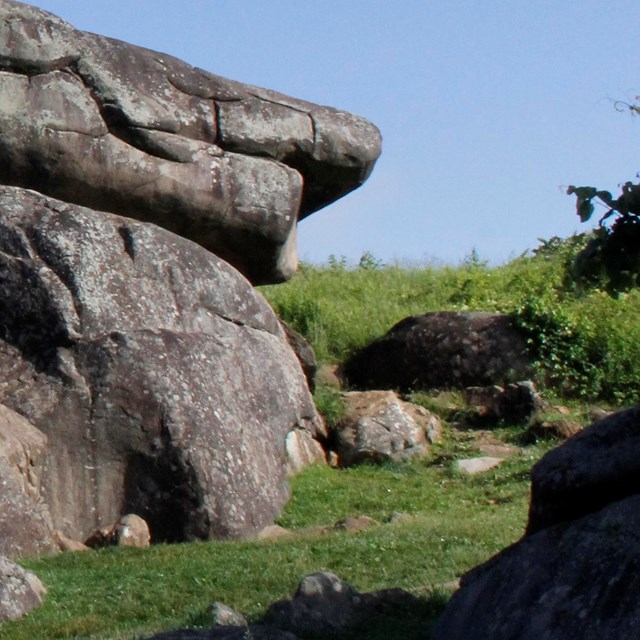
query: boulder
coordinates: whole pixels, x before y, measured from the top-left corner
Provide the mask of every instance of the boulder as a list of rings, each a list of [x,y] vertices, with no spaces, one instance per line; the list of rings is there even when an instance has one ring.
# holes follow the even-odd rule
[[[144,519],[135,514],[126,514],[111,525],[97,529],[91,533],[83,545],[92,548],[99,548],[109,546],[120,546],[144,548],[149,546],[151,541],[151,535],[148,525]]]
[[[47,507],[43,504],[41,486],[47,440],[46,436],[24,418],[5,406],[0,405],[0,482],[2,486],[0,493],[0,555],[12,558],[20,556],[45,554],[58,550],[58,544]]]
[[[529,378],[532,372],[525,339],[513,325],[510,316],[492,313],[470,312],[435,312],[407,318],[398,323],[384,336],[373,342],[357,353],[344,364],[343,373],[351,385],[363,389],[396,389],[405,391],[423,389],[445,388],[460,389],[471,386],[502,385],[506,383]]]
[[[297,100],[278,93],[228,80],[191,66],[168,55],[80,31],[50,13],[13,0],[0,0],[0,158],[0,183],[33,189],[69,202],[154,223],[193,240],[227,260],[255,283],[274,282],[289,278],[296,267],[296,222],[356,188],[367,178],[379,154],[381,142],[379,131],[366,120],[342,111]]]
[[[301,634],[334,634],[343,632],[366,621],[370,621],[379,615],[395,615],[400,617],[403,612],[415,607],[416,598],[402,589],[390,589],[366,593],[360,593],[333,573],[329,572],[319,572],[307,576],[302,579],[293,598],[276,602],[268,608],[264,620],[267,624]]]
[[[561,446],[551,450],[534,466],[531,476],[531,500],[527,530],[530,534],[559,522],[575,519],[598,510],[610,503],[640,493],[640,408],[634,407],[601,420],[584,429],[568,440]]]
[[[330,446],[337,452],[339,464],[344,467],[364,462],[373,462],[378,463],[387,461],[402,462],[416,456],[423,456],[427,454],[430,443],[439,440],[441,433],[441,426],[438,418],[422,407],[401,400],[395,393],[387,391],[373,391],[369,392],[347,392],[342,394],[346,407],[345,415],[333,429],[330,435]]]
[[[548,638],[554,640],[614,640],[636,636],[640,618],[636,586],[640,587],[640,540],[637,534],[640,523],[639,447],[640,439],[640,409],[634,408],[605,418],[585,429],[545,455],[532,471],[532,485],[529,521],[525,537],[464,576],[461,585],[436,625],[433,640],[456,640],[470,637],[479,640]]]
[[[273,521],[288,498],[286,443],[289,432],[302,429],[312,437],[323,429],[297,359],[287,343],[280,323],[264,299],[230,265],[193,243],[158,227],[56,201],[26,189],[0,186],[0,380],[0,401],[26,418],[49,438],[42,476],[42,492],[56,529],[65,537],[81,541],[92,531],[117,520],[124,513],[136,513],[148,522],[154,542],[254,535]]]
[[[296,331],[281,319],[280,321],[288,342],[296,355],[299,361],[304,373],[311,391],[315,391],[315,379],[318,365],[315,353],[309,342],[305,339],[303,335]]]
[[[31,610],[40,606],[46,593],[46,589],[36,575],[24,569],[5,557],[0,556],[0,621],[19,619]]]
[[[640,606],[637,595],[640,584],[640,539],[637,533],[640,526],[640,495],[635,495],[609,505],[598,511],[571,522],[553,525],[525,538],[462,577],[460,590],[455,594],[435,626],[431,637],[435,640],[538,640],[542,638],[550,640],[617,640],[637,637],[640,620]]]

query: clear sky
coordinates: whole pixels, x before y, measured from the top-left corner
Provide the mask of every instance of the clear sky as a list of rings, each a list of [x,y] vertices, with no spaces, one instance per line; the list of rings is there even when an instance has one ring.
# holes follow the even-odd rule
[[[220,75],[350,111],[371,119],[383,132],[383,154],[365,186],[300,223],[299,244],[301,259],[320,263],[332,254],[356,261],[365,250],[387,262],[399,260],[457,263],[475,249],[481,258],[497,264],[536,246],[539,239],[586,229],[574,215],[574,201],[561,190],[569,184],[591,185],[617,192],[618,183],[634,179],[639,170],[640,119],[615,111],[612,99],[631,100],[640,92],[640,2],[634,0],[170,0],[39,0],[31,2],[64,18],[77,27],[168,53]]]

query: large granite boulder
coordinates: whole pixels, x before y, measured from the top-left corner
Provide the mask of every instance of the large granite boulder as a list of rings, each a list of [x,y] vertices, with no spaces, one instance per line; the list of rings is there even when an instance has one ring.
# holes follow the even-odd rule
[[[358,186],[367,178],[380,152],[380,134],[372,124],[356,116],[215,76],[172,57],[101,36],[84,33],[45,11],[11,0],[0,1],[0,183],[30,188],[69,202],[153,222],[201,244],[234,265],[254,282],[273,282],[288,278],[296,268],[295,228],[297,220],[325,206]]]
[[[192,242],[154,226],[64,203],[18,187],[0,188],[0,401],[26,418],[48,438],[41,489],[55,526],[65,536],[79,541],[94,529],[112,523],[125,513],[136,513],[148,522],[153,540],[174,541],[255,534],[273,521],[288,498],[286,440],[291,431],[304,431],[311,437],[322,428],[300,366],[274,313],[263,298],[229,265]]]
[[[346,362],[342,372],[350,384],[358,388],[411,390],[439,388],[460,388],[501,384],[529,378],[532,372],[525,339],[513,325],[510,316],[481,312],[434,312],[406,318],[397,324],[385,335],[367,346]]]
[[[567,640],[578,638],[589,640],[615,640],[637,636],[640,618],[637,590],[640,585],[640,486],[638,482],[638,448],[640,429],[640,409],[633,408],[597,422],[545,455],[532,471],[532,493],[529,526],[524,538],[463,577],[460,590],[456,593],[436,626],[433,640],[483,640],[532,639]]]

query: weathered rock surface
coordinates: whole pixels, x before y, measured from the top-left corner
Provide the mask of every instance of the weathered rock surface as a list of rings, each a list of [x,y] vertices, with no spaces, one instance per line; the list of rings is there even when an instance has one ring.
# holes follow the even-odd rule
[[[58,546],[48,510],[43,503],[41,492],[41,484],[47,439],[45,435],[21,416],[3,405],[0,405],[0,483],[2,488],[0,492],[0,555],[15,558],[21,555],[36,555],[57,550]]]
[[[530,511],[527,531],[531,533],[560,522],[575,519],[598,510],[610,503],[640,493],[640,408],[636,407],[604,419],[586,428],[560,446],[548,452],[532,470],[532,481]]]
[[[12,620],[20,618],[31,610],[40,606],[46,593],[45,587],[35,574],[24,569],[7,558],[0,556],[0,621]]]
[[[527,537],[464,576],[461,582],[461,588],[453,597],[433,631],[432,640],[575,640],[617,640],[636,637],[640,626],[640,605],[637,595],[640,584],[640,496],[634,495],[572,522],[554,525]]]
[[[275,282],[289,277],[297,266],[295,233],[297,220],[326,205],[359,186],[367,178],[380,152],[380,132],[364,119],[331,108],[315,105],[270,91],[224,79],[163,54],[93,34],[84,33],[45,11],[11,0],[0,1],[0,183],[30,188],[69,202],[152,222],[193,240],[224,258],[255,282]]]
[[[429,445],[441,438],[441,426],[438,418],[422,407],[401,400],[395,393],[388,391],[372,391],[368,392],[347,392],[342,394],[346,407],[345,415],[330,433],[330,445],[337,452],[339,464],[344,467],[364,462],[373,462],[378,463],[387,461],[402,462],[416,456],[423,456],[428,453]]]
[[[532,495],[528,530],[524,538],[463,577],[460,590],[455,594],[437,625],[433,635],[434,640],[456,640],[470,637],[479,640],[533,639],[566,640],[577,638],[588,640],[613,640],[636,636],[640,623],[640,607],[636,592],[640,584],[640,491],[639,478],[640,409],[633,408],[597,422],[546,454],[532,471]]]
[[[253,535],[272,522],[289,496],[285,442],[291,430],[305,430],[311,435],[322,428],[299,365],[272,310],[250,284],[223,261],[194,244],[157,227],[59,202],[14,186],[0,189],[0,402],[19,412],[49,438],[42,479],[43,495],[56,528],[66,537],[82,541],[92,530],[117,520],[122,513],[136,513],[148,521],[154,541]]]
[[[373,342],[350,359],[343,367],[343,373],[352,386],[369,389],[393,389],[408,390],[442,388],[460,389],[471,386],[502,385],[511,381],[527,379],[532,374],[524,337],[513,327],[510,317],[498,314],[474,312],[435,312],[407,318],[394,326],[386,335]]]
[[[316,356],[314,350],[305,337],[296,331],[283,321],[280,320],[283,329],[288,342],[296,355],[299,361],[304,373],[311,391],[315,391],[315,378],[318,367]]]

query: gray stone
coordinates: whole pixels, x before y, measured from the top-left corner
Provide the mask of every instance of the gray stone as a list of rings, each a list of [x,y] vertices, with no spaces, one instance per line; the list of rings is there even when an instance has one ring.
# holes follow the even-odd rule
[[[296,220],[321,208],[359,186],[367,178],[379,154],[381,141],[378,130],[362,118],[226,79],[193,67],[168,55],[80,31],[47,12],[13,0],[0,0],[0,158],[0,183],[34,189],[72,203],[150,221],[197,242],[224,258],[255,282],[273,282],[288,278],[296,268]]]
[[[248,627],[248,623],[244,616],[221,602],[215,602],[211,608],[211,614],[213,626],[234,627]]]
[[[46,589],[37,576],[4,557],[0,555],[0,621],[19,619],[29,611],[40,606],[46,593]]]
[[[372,391],[368,392],[347,392],[342,394],[346,407],[345,415],[333,429],[330,438],[331,445],[338,454],[339,465],[346,466],[366,462],[405,461],[413,457],[426,455],[429,449],[429,444],[438,440],[441,434],[441,426],[438,418],[422,407],[402,401],[395,393],[386,391]]]
[[[640,620],[640,606],[637,595],[640,584],[640,540],[637,533],[640,526],[640,496],[634,495],[572,522],[553,525],[525,538],[462,577],[460,590],[455,594],[433,630],[432,640],[538,640],[542,638],[550,640],[617,640],[637,637]]]
[[[640,408],[636,407],[610,416],[586,428],[567,440],[563,445],[551,450],[534,466],[531,476],[531,499],[527,532],[532,533],[557,523],[577,518],[596,511],[615,501],[640,493]]]
[[[476,475],[487,471],[500,465],[505,460],[502,458],[487,456],[457,460],[455,465],[458,470],[468,475]]]
[[[92,531],[115,521],[124,513],[135,513],[147,520],[154,541],[175,541],[217,537],[253,535],[271,523],[289,497],[285,443],[290,431],[305,430],[312,436],[323,429],[299,365],[271,308],[249,283],[223,261],[194,244],[157,227],[59,202],[23,189],[0,186],[0,370],[0,401],[22,414],[49,439],[41,487],[55,526],[64,536],[81,541]]]
[[[58,546],[48,509],[43,503],[41,485],[46,453],[47,437],[24,418],[5,406],[0,405],[0,555],[11,558],[48,553],[58,550]]]
[[[471,386],[502,385],[506,383],[529,378],[532,372],[525,339],[514,326],[509,316],[491,313],[469,312],[435,312],[407,318],[398,323],[385,335],[354,355],[343,367],[343,373],[351,385],[365,389],[397,389],[405,391],[440,388],[462,389]]]

